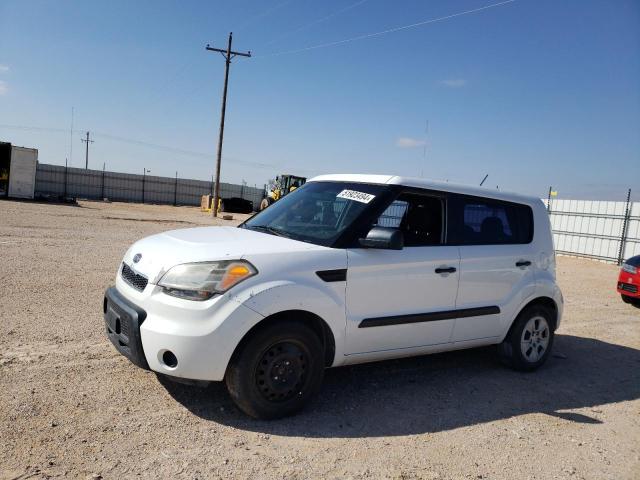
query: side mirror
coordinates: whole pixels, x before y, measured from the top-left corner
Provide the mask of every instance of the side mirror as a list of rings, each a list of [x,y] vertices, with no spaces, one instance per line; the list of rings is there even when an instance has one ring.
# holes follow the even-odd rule
[[[368,233],[365,238],[360,238],[359,243],[362,247],[369,248],[381,249],[402,250],[404,245],[404,240],[402,232],[396,228],[382,227],[373,227]]]

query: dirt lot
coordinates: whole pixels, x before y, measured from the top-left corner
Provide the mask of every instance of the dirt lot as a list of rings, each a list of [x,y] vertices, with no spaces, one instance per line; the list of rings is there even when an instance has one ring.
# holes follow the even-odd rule
[[[640,310],[622,303],[614,290],[618,268],[587,260],[559,258],[559,279],[566,298],[566,310],[552,359],[534,374],[515,373],[498,364],[490,348],[329,370],[320,397],[297,417],[264,423],[246,418],[234,408],[220,384],[199,388],[172,384],[134,366],[117,353],[105,337],[101,310],[103,290],[112,283],[121,257],[135,239],[169,229],[211,224],[212,220],[197,209],[85,202],[75,207],[0,200],[0,467],[0,478],[100,477],[255,478],[541,479],[561,478],[618,479],[640,478]]]

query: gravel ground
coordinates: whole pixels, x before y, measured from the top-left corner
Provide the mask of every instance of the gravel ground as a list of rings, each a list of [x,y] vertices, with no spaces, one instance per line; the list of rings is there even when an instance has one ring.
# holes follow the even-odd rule
[[[559,280],[566,299],[565,317],[558,334],[553,356],[540,371],[526,375],[505,369],[496,361],[492,349],[480,349],[328,370],[321,395],[301,415],[269,423],[248,419],[234,408],[220,383],[201,388],[174,384],[135,367],[117,353],[103,334],[102,293],[113,281],[121,257],[133,240],[168,229],[212,224],[214,220],[194,208],[81,202],[79,206],[43,204],[0,200],[0,326],[0,478],[99,477],[254,478],[537,479],[640,479],[640,310],[622,303],[614,290],[618,267],[587,260],[559,257]]]

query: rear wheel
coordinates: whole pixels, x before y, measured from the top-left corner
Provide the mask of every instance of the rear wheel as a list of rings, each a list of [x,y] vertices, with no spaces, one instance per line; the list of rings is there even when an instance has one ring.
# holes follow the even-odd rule
[[[517,370],[526,371],[532,371],[540,367],[546,360],[552,348],[554,339],[553,316],[549,309],[541,305],[533,305],[523,310],[518,316],[504,341],[498,347],[501,359],[504,363]]]
[[[242,411],[255,418],[264,419],[280,418],[298,412],[320,388],[324,374],[323,353],[322,343],[314,331],[302,324],[287,321],[269,326],[253,334],[234,356],[231,361],[225,377],[227,388],[233,401]]]

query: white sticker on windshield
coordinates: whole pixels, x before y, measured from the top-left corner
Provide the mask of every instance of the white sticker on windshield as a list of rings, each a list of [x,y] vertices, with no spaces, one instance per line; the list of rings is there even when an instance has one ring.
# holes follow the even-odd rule
[[[340,192],[337,196],[337,198],[342,198],[355,201],[362,203],[368,204],[371,200],[375,198],[375,195],[368,194],[368,193],[351,190],[345,189]]]

